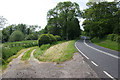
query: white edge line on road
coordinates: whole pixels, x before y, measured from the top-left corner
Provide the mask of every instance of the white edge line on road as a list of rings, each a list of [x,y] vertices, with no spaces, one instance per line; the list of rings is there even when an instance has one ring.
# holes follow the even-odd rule
[[[105,71],[103,71],[106,75],[114,80],[117,80],[115,78],[110,75],[110,74]]]
[[[80,53],[85,57],[88,59],[89,59],[84,53],[77,48],[76,43],[78,42],[75,42],[75,46]]]
[[[91,61],[91,63],[92,63],[96,66],[98,66],[95,62]]]
[[[119,58],[119,57],[106,52],[100,50],[88,45],[85,41],[85,38],[84,40],[84,44],[89,47],[95,50],[103,53],[112,57],[120,59]]]

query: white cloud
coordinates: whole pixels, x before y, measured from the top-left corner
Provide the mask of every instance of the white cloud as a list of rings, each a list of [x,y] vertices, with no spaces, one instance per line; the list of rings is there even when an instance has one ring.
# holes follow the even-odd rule
[[[46,18],[48,10],[54,8],[57,4],[58,2],[69,1],[75,2],[79,4],[80,5],[80,9],[82,10],[86,8],[86,2],[88,2],[88,0],[0,0],[0,16],[2,16],[7,19],[9,24],[17,24],[22,23],[32,25],[38,25],[42,27],[43,29],[46,26],[47,22]]]

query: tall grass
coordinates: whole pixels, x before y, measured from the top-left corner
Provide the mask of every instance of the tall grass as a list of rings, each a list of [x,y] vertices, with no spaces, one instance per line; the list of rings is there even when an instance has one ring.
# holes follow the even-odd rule
[[[16,56],[17,55],[18,57],[18,53],[16,53],[25,48],[34,47],[32,46],[37,46],[37,41],[35,40],[27,40],[29,41],[25,41],[11,42],[3,43],[2,46],[2,51],[1,49],[2,53],[2,60],[1,58],[2,62],[2,65],[4,65],[8,64],[11,60],[12,59],[15,58],[11,56]],[[10,57],[11,59],[9,59]],[[11,58],[11,57],[12,57],[13,58]]]
[[[91,40],[91,41],[97,45],[107,48],[118,51],[120,51],[120,48],[119,50],[120,46],[119,44],[118,46],[118,42],[109,40],[106,38],[102,39],[95,38]]]
[[[36,58],[40,61],[44,61],[53,62],[59,63],[67,60],[72,59],[73,53],[78,51],[76,49],[74,46],[75,42],[75,40],[71,40],[73,41],[68,41],[64,42],[54,45],[47,49],[46,48],[42,49],[41,50],[41,46],[40,48],[38,47],[35,52],[34,54],[35,58]],[[46,47],[48,47],[47,45]]]
[[[26,51],[21,58],[21,60],[26,61],[28,61],[29,57],[30,59],[31,52],[37,47],[34,47],[30,48],[30,50]]]

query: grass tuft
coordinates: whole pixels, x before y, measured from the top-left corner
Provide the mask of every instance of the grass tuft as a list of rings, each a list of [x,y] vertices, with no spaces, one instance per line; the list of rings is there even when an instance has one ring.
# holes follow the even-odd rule
[[[67,60],[72,59],[73,53],[78,51],[76,49],[74,46],[75,42],[75,40],[71,40],[73,41],[68,41],[61,43],[60,43],[56,45],[54,45],[47,49],[46,48],[42,49],[41,50],[41,46],[40,48],[38,47],[35,52],[34,54],[35,58],[36,58],[40,61],[44,61],[53,62],[59,63]]]
[[[30,50],[26,51],[21,58],[21,60],[26,61],[28,61],[29,57],[30,59],[31,52],[37,47],[34,47],[30,48]]]
[[[109,40],[104,38],[105,39],[99,39],[95,38],[91,40],[93,41],[92,42],[96,44],[97,45],[107,48],[118,51],[120,51],[120,48],[119,50],[120,46],[119,44],[118,46],[118,43],[114,41]]]

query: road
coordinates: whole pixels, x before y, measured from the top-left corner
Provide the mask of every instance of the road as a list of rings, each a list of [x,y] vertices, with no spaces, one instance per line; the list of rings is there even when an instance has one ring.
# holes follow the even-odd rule
[[[80,53],[85,57],[86,61],[88,61],[91,65],[96,70],[98,74],[101,78],[112,78],[110,79],[120,78],[118,73],[120,73],[120,70],[118,68],[120,65],[118,61],[119,61],[120,57],[118,56],[119,52],[115,51],[102,47],[98,46],[94,44],[88,39],[85,38],[87,37],[82,37],[82,39],[77,41],[75,44],[75,46]]]

